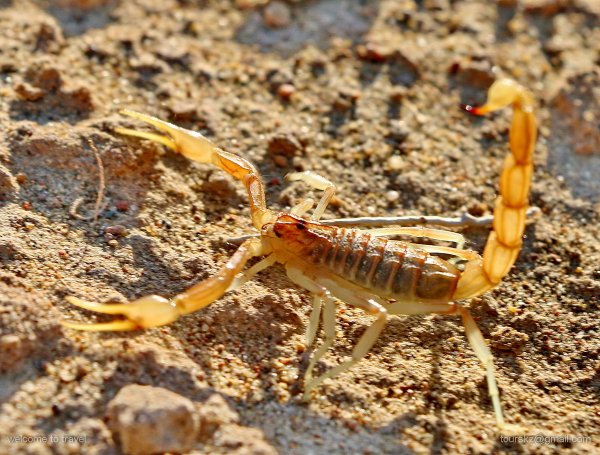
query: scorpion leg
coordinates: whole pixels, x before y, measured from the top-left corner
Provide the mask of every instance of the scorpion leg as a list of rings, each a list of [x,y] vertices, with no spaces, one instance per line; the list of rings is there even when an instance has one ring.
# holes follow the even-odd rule
[[[485,369],[486,373],[488,388],[488,392],[491,398],[497,424],[500,429],[506,426],[503,416],[499,393],[495,376],[495,370],[492,353],[486,343],[480,330],[468,309],[455,304],[451,314],[459,314],[462,318],[467,338],[473,350]]]
[[[432,253],[445,254],[455,256],[448,261],[454,263],[461,260],[471,260],[479,256],[475,252],[464,250],[465,238],[462,234],[450,231],[428,228],[422,226],[408,227],[402,227],[397,226],[391,227],[374,228],[362,231],[373,236],[382,236],[403,235],[430,238],[436,240],[451,242],[456,243],[456,247],[449,247],[434,245],[429,245],[411,242],[415,247]]]
[[[321,220],[320,222],[325,225],[366,227],[371,226],[400,225],[402,226],[419,224],[422,225],[434,225],[450,227],[487,227],[492,225],[494,221],[494,215],[487,215],[479,217],[474,216],[468,213],[465,213],[458,217],[448,217],[421,215],[414,216],[378,217],[359,217],[335,219]],[[540,216],[541,212],[540,207],[529,207],[526,213],[527,218],[526,223],[534,222]]]
[[[313,305],[309,319],[309,323],[306,334],[306,345],[309,346],[313,343],[317,333],[319,322],[319,318],[321,314],[323,296],[315,294],[313,297]]]
[[[286,268],[286,272],[291,281],[301,286],[309,291],[313,294],[313,308],[309,320],[309,325],[307,329],[306,338],[307,346],[310,346],[314,340],[317,332],[320,312],[321,313],[322,299],[330,299],[330,294],[327,289],[306,276],[298,267],[288,265]]]
[[[434,225],[452,227],[485,226],[491,226],[493,222],[493,216],[491,215],[476,217],[467,213],[457,217],[448,217],[424,215],[391,216],[369,217],[350,217],[346,218],[322,220],[321,223],[327,225],[346,226],[361,227],[395,225],[399,226],[422,225]]]
[[[510,428],[505,423],[502,411],[496,379],[492,353],[487,345],[483,336],[475,321],[471,315],[469,310],[457,304],[439,304],[407,303],[397,302],[389,308],[391,314],[399,314],[410,315],[435,313],[461,316],[466,335],[470,345],[485,369],[489,393],[494,411],[497,424],[499,428],[504,429]]]
[[[305,397],[309,394],[312,389],[328,378],[332,378],[347,370],[364,358],[378,339],[381,332],[385,326],[387,321],[387,311],[383,306],[371,300],[364,300],[360,305],[362,308],[369,307],[367,310],[370,314],[376,316],[375,320],[365,331],[352,351],[351,358],[334,367],[317,377],[305,382]],[[323,312],[323,322],[325,334],[325,341],[321,347],[315,354],[311,362],[313,368],[319,359],[326,353],[333,343],[335,335],[335,306],[333,302],[326,302]]]
[[[112,331],[131,330],[154,327],[168,324],[176,320],[182,315],[202,309],[220,297],[227,291],[235,277],[242,269],[250,258],[268,253],[263,247],[260,239],[250,239],[243,243],[225,265],[213,276],[197,284],[180,294],[170,299],[154,295],[143,297],[127,304],[104,304],[88,302],[75,297],[67,297],[67,301],[76,306],[99,313],[120,315],[125,316],[126,320],[119,320],[107,323],[83,324],[66,321],[61,323],[66,327],[79,330],[98,331]]]
[[[243,272],[235,278],[227,290],[227,292],[234,290],[244,285],[248,281],[253,278],[256,274],[267,268],[271,266],[276,262],[276,258],[274,254],[271,254],[260,261],[247,270]]]
[[[310,291],[313,295],[313,307],[309,319],[309,323],[306,334],[306,343],[308,347],[313,343],[317,333],[319,322],[319,316],[322,314],[325,337],[324,342],[313,355],[310,360],[304,376],[304,383],[307,384],[311,381],[314,367],[320,358],[326,353],[333,343],[335,338],[335,303],[331,297],[327,289],[306,276],[299,268],[289,265],[286,269],[288,276],[292,281]],[[305,399],[307,393],[305,388]],[[323,307],[323,300],[326,302]]]
[[[314,204],[314,200],[311,198],[307,198],[295,206],[291,209],[290,213],[297,216],[301,216],[305,214],[306,212],[312,208]]]
[[[305,386],[304,391],[304,399],[307,399],[311,389],[314,387],[313,382],[313,370],[315,366],[321,358],[331,347],[334,343],[336,334],[335,327],[335,301],[331,298],[326,298],[321,312],[324,332],[324,338],[323,342],[311,357],[305,374],[304,381]],[[313,341],[316,334],[316,329],[313,336]]]
[[[335,194],[336,187],[331,181],[311,171],[306,171],[302,172],[296,172],[286,175],[286,180],[291,181],[302,181],[314,188],[325,191],[313,213],[310,219],[316,221],[320,219],[329,203]]]
[[[442,313],[460,315],[462,319],[468,341],[486,371],[488,390],[492,402],[498,429],[517,433],[525,430],[518,425],[506,424],[504,420],[496,379],[493,356],[477,324],[473,318],[469,310],[455,303],[450,310]]]
[[[402,235],[431,238],[431,239],[456,243],[456,249],[462,250],[464,248],[465,238],[462,234],[444,230],[428,228],[421,226],[414,227],[387,227],[371,229],[364,231],[372,236],[385,236]]]
[[[304,397],[307,398],[311,390],[325,380],[336,376],[350,368],[361,360],[369,351],[377,340],[387,321],[387,312],[380,298],[367,293],[357,293],[352,289],[348,289],[339,284],[335,280],[325,277],[313,279],[305,275],[301,268],[291,265],[285,266],[291,280],[312,291],[319,290],[326,298],[322,311],[325,336],[324,342],[314,354],[311,359],[305,375],[305,386]],[[351,305],[362,309],[376,317],[375,321],[367,328],[354,348],[350,359],[345,361],[315,378],[312,377],[312,370],[321,357],[329,350],[335,339],[335,303],[328,294],[324,293],[328,291],[337,298]],[[313,309],[312,317],[317,310]]]

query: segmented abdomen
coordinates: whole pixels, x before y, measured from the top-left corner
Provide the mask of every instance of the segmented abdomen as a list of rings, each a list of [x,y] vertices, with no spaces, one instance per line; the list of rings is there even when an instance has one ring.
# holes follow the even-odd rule
[[[451,301],[461,272],[452,264],[406,243],[373,236],[353,229],[335,228],[328,236],[320,238],[311,245],[307,256],[312,264],[326,267],[342,278],[373,291],[379,296],[408,302],[421,301],[434,303]]]

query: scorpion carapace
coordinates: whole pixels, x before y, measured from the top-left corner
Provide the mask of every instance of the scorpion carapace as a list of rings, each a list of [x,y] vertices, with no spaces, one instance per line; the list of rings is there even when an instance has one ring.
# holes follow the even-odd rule
[[[536,124],[532,94],[511,80],[499,80],[490,87],[486,105],[465,108],[473,114],[483,114],[511,105],[514,111],[510,134],[510,153],[506,158],[500,180],[500,193],[495,206],[493,227],[482,256],[473,251],[463,249],[464,237],[457,233],[433,228],[395,226],[367,229],[345,229],[318,222],[335,191],[335,186],[327,179],[309,171],[292,173],[287,180],[300,181],[325,192],[308,220],[302,217],[315,204],[311,199],[304,200],[288,212],[274,213],[266,207],[264,187],[255,167],[240,156],[222,150],[202,135],[137,112],[122,111],[126,115],[150,124],[165,132],[167,136],[124,128],[117,128],[118,133],[158,142],[198,162],[214,164],[242,182],[248,193],[253,225],[261,234],[247,238],[216,275],[199,283],[171,299],[153,295],[125,304],[99,304],[68,296],[68,301],[77,306],[100,313],[121,315],[126,318],[107,323],[87,324],[64,322],[65,327],[82,330],[131,330],[168,324],[182,315],[204,308],[230,290],[236,289],[261,270],[277,262],[283,264],[290,279],[310,292],[314,299],[307,332],[307,344],[313,344],[321,318],[324,332],[324,341],[311,358],[305,374],[305,396],[325,379],[334,377],[362,359],[377,340],[390,314],[413,314],[436,313],[461,316],[469,342],[486,370],[488,386],[498,426],[505,427],[495,375],[492,355],[470,312],[455,301],[477,296],[496,286],[511,268],[520,252],[525,225],[536,133]],[[339,300],[362,309],[376,318],[361,336],[348,360],[316,377],[312,375],[315,365],[333,344],[335,336],[335,305]],[[402,242],[385,238],[399,235],[454,243],[455,247]],[[266,256],[247,270],[242,271],[250,258]]]

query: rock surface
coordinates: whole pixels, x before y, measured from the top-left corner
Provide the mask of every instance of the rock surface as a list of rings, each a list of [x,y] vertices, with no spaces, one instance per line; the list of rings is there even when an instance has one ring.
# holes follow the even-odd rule
[[[130,385],[123,388],[108,405],[107,410],[108,426],[118,440],[124,453],[134,455],[168,452],[185,452],[191,449],[196,439],[198,428],[198,422],[193,403],[189,400],[177,394],[165,389],[156,387],[136,385]]]

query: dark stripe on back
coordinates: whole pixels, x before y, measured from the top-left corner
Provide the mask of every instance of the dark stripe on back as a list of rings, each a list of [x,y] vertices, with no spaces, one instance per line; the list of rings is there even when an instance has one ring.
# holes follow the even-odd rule
[[[398,297],[413,300],[415,296],[415,292],[420,275],[427,256],[426,252],[407,246],[405,251],[404,260],[402,266],[398,271],[392,285],[393,294]]]
[[[416,296],[421,299],[432,301],[447,302],[451,300],[457,285],[460,273],[455,267],[437,257],[432,256],[428,256],[419,279],[416,289]]]
[[[371,237],[369,234],[361,233],[356,235],[352,243],[350,254],[347,257],[344,271],[344,275],[349,281],[354,281],[360,264],[367,252],[367,247]]]

